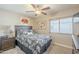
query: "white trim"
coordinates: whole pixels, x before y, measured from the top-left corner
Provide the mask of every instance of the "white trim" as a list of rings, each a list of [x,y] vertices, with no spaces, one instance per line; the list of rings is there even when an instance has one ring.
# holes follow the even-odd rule
[[[66,45],[59,43],[55,42],[54,44],[57,45],[67,48],[73,49],[73,47]]]

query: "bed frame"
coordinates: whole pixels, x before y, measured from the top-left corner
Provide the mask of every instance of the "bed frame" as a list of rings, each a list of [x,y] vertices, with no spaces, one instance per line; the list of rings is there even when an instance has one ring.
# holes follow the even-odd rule
[[[20,49],[22,50],[27,54],[33,54],[32,50],[30,50],[30,49],[26,47],[18,41],[16,39],[16,45],[20,47],[18,48],[22,48]],[[32,26],[15,26],[15,35],[17,38],[17,30],[20,29],[32,30]],[[37,54],[42,54],[43,53],[47,50],[51,43],[52,39],[48,41],[42,48],[40,52],[40,53]]]

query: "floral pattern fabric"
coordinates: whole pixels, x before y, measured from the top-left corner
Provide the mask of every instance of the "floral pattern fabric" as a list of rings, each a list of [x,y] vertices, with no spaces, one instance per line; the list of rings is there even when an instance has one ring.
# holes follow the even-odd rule
[[[33,50],[31,51],[35,54],[40,53],[41,48],[50,40],[50,37],[42,34],[43,35],[37,34],[32,34],[34,33],[28,34],[30,31],[29,32],[20,30],[18,32],[17,30],[17,35],[16,40],[18,41],[26,47],[27,47],[31,50]]]

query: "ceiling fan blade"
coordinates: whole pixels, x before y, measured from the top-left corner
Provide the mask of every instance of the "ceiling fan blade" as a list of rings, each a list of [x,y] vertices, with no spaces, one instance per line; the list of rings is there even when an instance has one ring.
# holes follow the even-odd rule
[[[37,7],[33,4],[31,4],[34,9]]]
[[[24,11],[27,12],[36,12],[34,11]]]
[[[38,16],[36,13],[35,16]]]
[[[36,4],[37,8],[41,7],[38,5],[37,5]]]
[[[41,12],[42,14],[47,15],[47,13],[43,12]]]
[[[45,7],[47,8],[43,8],[42,10],[47,10],[51,8],[49,7]]]

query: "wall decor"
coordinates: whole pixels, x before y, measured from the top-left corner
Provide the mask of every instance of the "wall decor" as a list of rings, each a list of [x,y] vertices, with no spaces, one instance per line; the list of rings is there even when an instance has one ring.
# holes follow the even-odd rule
[[[44,22],[40,23],[40,26],[41,30],[45,29],[45,24],[43,23]]]
[[[21,21],[23,24],[28,24],[28,19],[24,18],[22,18]]]

